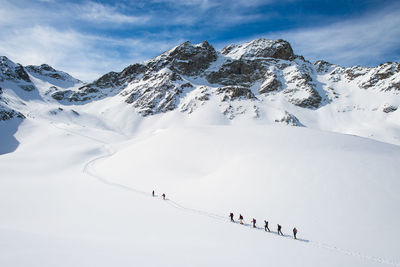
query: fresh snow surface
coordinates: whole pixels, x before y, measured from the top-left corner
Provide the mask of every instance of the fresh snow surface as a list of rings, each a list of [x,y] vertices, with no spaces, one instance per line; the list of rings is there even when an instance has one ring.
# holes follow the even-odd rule
[[[14,153],[0,155],[0,167],[2,171],[0,191],[0,266],[224,266],[228,265],[283,266],[400,266],[399,247],[398,243],[400,219],[398,208],[400,203],[398,170],[400,151],[398,146],[358,137],[293,127],[262,125],[223,125],[224,121],[205,124],[200,120],[186,122],[173,113],[167,116],[156,116],[140,123],[132,137],[112,126],[82,112],[78,120],[64,108],[65,115],[47,115],[39,109],[20,125],[15,137],[20,144]],[[236,219],[241,212],[247,225],[253,217],[257,219],[257,226],[262,228],[264,218],[270,222],[271,233],[229,222],[228,213],[233,211]],[[284,238],[275,234],[277,222],[283,226]],[[293,226],[299,229],[298,240],[292,240],[291,233]],[[167,201],[160,198],[161,193],[166,193]],[[157,197],[151,197],[151,190],[156,190]]]
[[[9,105],[26,115],[26,120],[14,119],[0,123],[0,266],[14,267],[93,266],[312,266],[400,266],[399,244],[400,203],[398,167],[400,163],[399,111],[393,112],[385,123],[381,121],[384,114],[377,115],[374,92],[359,93],[350,85],[341,92],[349,97],[336,104],[322,107],[317,111],[291,106],[277,94],[262,99],[266,105],[260,111],[260,120],[255,120],[247,113],[230,120],[221,113],[218,98],[212,98],[190,115],[177,110],[144,118],[134,112],[120,95],[83,105],[60,105],[46,93],[51,82],[32,79],[39,91],[25,92],[11,86],[5,87],[3,96]],[[272,122],[287,110],[295,115],[309,128],[283,126]],[[228,218],[230,212],[243,215],[246,225],[232,224]],[[268,220],[272,233],[265,233],[262,227],[264,219]],[[276,234],[276,223],[283,225],[284,238]],[[253,217],[257,219],[257,229],[251,228],[248,224]],[[293,226],[299,230],[297,241],[291,237]],[[159,196],[166,192],[167,201]],[[153,189],[158,196],[150,197]],[[368,125],[356,121],[370,122]]]

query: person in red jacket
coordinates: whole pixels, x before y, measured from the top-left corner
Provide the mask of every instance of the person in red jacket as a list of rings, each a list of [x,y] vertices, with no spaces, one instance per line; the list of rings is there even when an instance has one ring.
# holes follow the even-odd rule
[[[251,222],[252,222],[253,226],[253,228],[256,228],[256,220],[254,217]]]
[[[296,235],[297,235],[298,230],[295,228],[293,228],[293,231],[294,239],[297,239]]]
[[[162,196],[165,201],[165,197],[166,197],[165,193],[163,193]]]

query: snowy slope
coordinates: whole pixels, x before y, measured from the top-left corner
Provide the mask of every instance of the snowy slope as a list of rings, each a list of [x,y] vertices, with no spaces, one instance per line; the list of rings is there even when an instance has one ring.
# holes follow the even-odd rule
[[[228,46],[219,52],[206,42],[196,45],[186,42],[149,61],[129,66],[120,73],[110,72],[92,83],[86,84],[47,65],[23,67],[2,56],[0,79],[0,113],[5,119],[0,120],[0,266],[229,266],[400,266],[398,226],[400,222],[398,211],[400,202],[398,168],[400,158],[399,63],[387,63],[375,68],[344,68],[321,61],[313,64],[294,54],[290,44],[282,40],[259,39],[248,43]],[[229,212],[243,213],[247,225],[254,216],[262,229],[264,219],[269,220],[272,233],[229,222]],[[292,240],[291,233],[293,226],[299,229],[299,240]],[[283,226],[284,238],[275,234],[277,222]],[[151,197],[151,190],[156,190],[157,197]],[[163,192],[167,194],[165,202],[160,196]]]
[[[6,175],[1,177],[0,198],[2,217],[0,228],[0,265],[5,266],[123,266],[130,265],[153,266],[210,266],[229,265],[240,266],[244,264],[259,266],[400,266],[397,241],[399,237],[397,229],[400,219],[397,212],[399,203],[397,167],[399,163],[400,149],[396,146],[351,136],[322,132],[301,128],[269,126],[199,126],[173,127],[140,134],[132,140],[109,131],[56,122],[51,123],[37,118],[24,122],[16,136],[21,143],[16,152],[1,156],[0,167]],[[283,224],[284,237],[228,222],[228,212],[242,213],[247,224],[253,216],[257,219],[257,225],[262,226],[262,219],[269,219],[271,230],[276,231],[276,223]],[[151,197],[150,191],[154,189],[158,195],[165,192],[169,201]],[[295,225],[299,230],[299,242],[290,238],[291,230]]]

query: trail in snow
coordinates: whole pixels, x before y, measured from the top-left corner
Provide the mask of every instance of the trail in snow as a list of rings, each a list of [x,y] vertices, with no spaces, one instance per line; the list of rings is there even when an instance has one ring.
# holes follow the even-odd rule
[[[98,161],[112,156],[117,152],[111,148],[110,144],[101,140],[57,126],[53,123],[50,124],[59,129],[94,141],[102,144],[102,148],[105,152],[103,155],[96,157],[85,164],[82,171],[90,176],[97,179],[100,182],[106,185],[111,186],[145,196],[145,197],[154,198],[150,192],[139,190],[132,187],[110,181],[107,179],[97,174],[94,170],[93,166]],[[336,246],[316,241],[312,241],[299,238],[296,240],[320,248],[330,250],[335,252],[358,258],[362,260],[398,267],[400,267],[400,263],[385,259],[380,257],[365,255],[361,253],[340,248]],[[216,214],[201,210],[186,207],[168,198],[163,201],[170,206],[186,213],[196,214],[202,216],[206,216],[210,218],[229,223],[231,223],[229,218]],[[254,228],[249,224],[244,224],[244,226],[249,227],[255,230],[260,230],[264,232],[264,228],[259,228],[261,227]],[[287,235],[286,235],[280,237],[292,240],[294,239],[288,235]],[[266,232],[266,233],[278,235],[276,231]],[[237,221],[236,224],[240,224]]]

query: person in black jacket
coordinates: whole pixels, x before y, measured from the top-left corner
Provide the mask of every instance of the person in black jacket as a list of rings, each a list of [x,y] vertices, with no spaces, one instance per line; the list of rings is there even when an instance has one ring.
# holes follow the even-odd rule
[[[268,221],[264,220],[265,226],[265,231],[269,230],[267,231],[270,232],[270,229],[268,227]]]
[[[239,218],[240,224],[243,224],[243,217],[240,213]]]
[[[278,236],[279,234],[283,236],[283,234],[281,230],[282,226],[279,224],[277,224],[278,230]]]
[[[293,231],[294,239],[297,239],[296,235],[297,235],[298,230],[295,228],[293,228]]]
[[[232,213],[231,212],[229,216],[231,220],[231,222],[234,222],[234,218],[233,220],[234,214]]]

